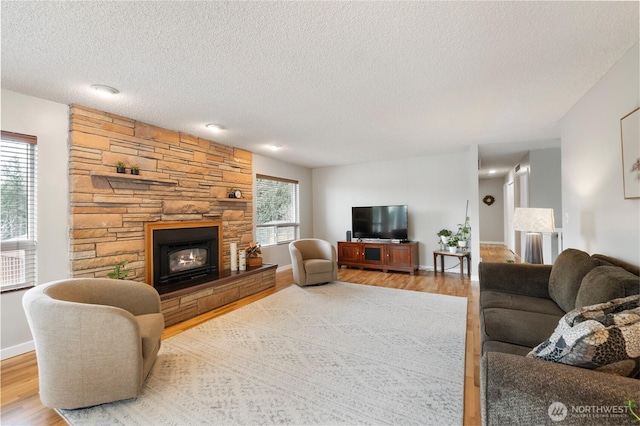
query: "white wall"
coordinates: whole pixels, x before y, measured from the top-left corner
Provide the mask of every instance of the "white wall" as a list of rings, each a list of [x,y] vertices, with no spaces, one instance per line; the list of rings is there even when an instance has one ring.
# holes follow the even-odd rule
[[[38,284],[68,277],[69,262],[68,215],[68,151],[67,147],[68,129],[68,106],[8,91],[1,90],[1,130],[37,136],[38,146],[38,200],[37,221]],[[23,290],[1,294],[1,358],[4,359],[33,349],[32,338],[22,307]]]
[[[479,217],[480,221],[479,238],[482,243],[499,243],[501,244],[505,242],[504,231],[504,198],[503,193],[504,177],[489,179],[481,179],[479,182]],[[488,195],[494,196],[495,202],[489,206],[481,200]]]
[[[300,206],[300,238],[306,238],[313,237],[313,225],[314,215],[312,201],[312,174],[311,169],[289,164],[284,162],[254,154],[253,155],[254,186],[255,184],[255,174],[259,174],[295,180],[299,181]],[[277,264],[279,270],[285,269],[291,265],[291,261],[288,249],[288,244],[279,244],[281,245],[266,247],[262,248],[263,262]],[[256,207],[254,202],[254,226],[257,215],[255,211]]]
[[[530,168],[529,185],[530,183],[529,196],[529,206],[536,208],[554,208],[554,218],[557,228],[561,227],[562,214],[561,167],[561,148],[546,148],[548,149],[533,150],[529,152]]]
[[[355,165],[313,169],[314,236],[335,243],[345,240],[346,231],[351,229],[351,208],[355,206],[407,204],[409,213],[409,239],[419,242],[419,261],[421,268],[433,268],[432,250],[439,249],[437,233],[442,227],[457,231],[457,224],[464,222],[466,203],[469,199],[472,231],[472,240],[477,244],[478,234],[477,195],[477,166],[477,146],[474,152],[465,152]],[[455,260],[447,258],[447,266],[456,265]],[[478,259],[477,252],[473,259]]]
[[[588,93],[566,114],[561,123],[562,149],[562,202],[564,217],[564,248],[574,247],[592,253],[601,253],[617,257],[635,264],[640,264],[640,199],[624,199],[621,162],[620,118],[639,106],[640,99],[639,90],[639,46],[637,42]]]

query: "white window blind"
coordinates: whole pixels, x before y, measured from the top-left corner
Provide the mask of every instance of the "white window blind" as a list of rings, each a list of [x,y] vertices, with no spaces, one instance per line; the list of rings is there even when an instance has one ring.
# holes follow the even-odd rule
[[[258,243],[263,246],[273,245],[290,242],[299,238],[299,185],[297,181],[262,175],[256,175],[256,238]]]
[[[0,145],[0,291],[4,291],[36,285],[36,236],[36,222],[37,142],[36,137],[2,131]]]

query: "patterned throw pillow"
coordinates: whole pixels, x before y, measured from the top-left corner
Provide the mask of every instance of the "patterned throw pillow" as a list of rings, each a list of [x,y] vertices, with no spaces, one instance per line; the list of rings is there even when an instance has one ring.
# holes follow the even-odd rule
[[[552,335],[544,342],[533,349],[527,356],[540,359],[627,376],[634,376],[640,367],[640,294],[617,299],[608,302],[572,310],[563,316]]]

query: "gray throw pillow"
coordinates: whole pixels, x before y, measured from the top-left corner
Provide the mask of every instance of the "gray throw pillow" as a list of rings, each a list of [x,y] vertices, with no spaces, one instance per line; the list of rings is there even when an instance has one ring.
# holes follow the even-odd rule
[[[592,305],[605,302],[613,299],[626,297],[635,294],[640,294],[640,277],[631,273],[620,267],[616,266],[598,266],[587,273],[583,279],[576,298],[575,308]]]
[[[575,249],[567,249],[562,252],[553,264],[549,280],[549,294],[552,300],[554,300],[558,306],[566,312],[570,311],[575,308],[577,295],[582,281],[586,274],[600,264],[585,252]]]

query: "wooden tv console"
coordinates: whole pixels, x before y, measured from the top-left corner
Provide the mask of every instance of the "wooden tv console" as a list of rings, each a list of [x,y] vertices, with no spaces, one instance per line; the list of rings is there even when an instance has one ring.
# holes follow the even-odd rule
[[[412,276],[419,267],[418,250],[418,242],[399,243],[385,242],[346,242],[338,241],[338,267],[347,266],[363,268],[380,269],[386,272],[389,270],[409,272]]]

